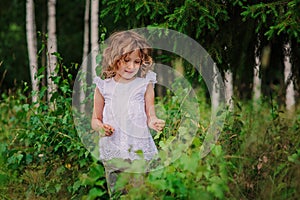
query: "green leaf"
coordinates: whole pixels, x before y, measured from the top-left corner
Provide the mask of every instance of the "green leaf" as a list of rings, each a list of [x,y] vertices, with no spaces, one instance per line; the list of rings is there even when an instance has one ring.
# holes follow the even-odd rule
[[[188,155],[184,154],[182,156],[181,154],[180,161],[180,162],[183,167],[183,169],[193,173],[196,173],[196,171],[198,164],[197,159],[194,158],[196,157],[189,157]]]
[[[289,156],[288,157],[288,161],[296,164],[300,164],[300,154],[295,153]]]
[[[222,154],[222,149],[221,145],[216,145],[212,148],[212,152],[216,157],[220,157]]]
[[[208,191],[214,194],[217,198],[222,199],[224,198],[224,192],[222,187],[218,184],[213,183],[213,184],[208,186],[207,189]]]
[[[81,187],[82,183],[82,181],[81,180],[77,180],[73,185],[73,194],[77,192],[77,190]]]
[[[89,174],[89,176],[95,180],[99,178],[99,177],[103,177],[104,175],[104,169],[102,165],[97,164],[93,164],[91,167]]]
[[[62,185],[63,184],[55,184],[55,189],[57,194],[61,189]]]
[[[32,163],[33,159],[33,156],[30,154],[26,154],[26,163],[27,165],[31,163]]]
[[[150,182],[151,186],[152,186],[158,190],[165,190],[169,187],[166,186],[168,186],[166,182],[166,180],[162,180],[162,179],[160,180],[155,180]]]
[[[102,190],[98,188],[93,188],[89,191],[87,200],[93,200],[97,198],[98,197],[104,196],[103,195],[107,192],[104,190]]]
[[[159,133],[158,131],[153,139],[155,140],[159,139],[159,138],[162,133],[162,131],[159,131]]]

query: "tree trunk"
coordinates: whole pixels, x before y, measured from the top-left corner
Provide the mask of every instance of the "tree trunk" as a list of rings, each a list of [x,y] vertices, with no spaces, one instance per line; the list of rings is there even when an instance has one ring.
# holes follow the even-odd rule
[[[57,52],[57,48],[56,29],[56,0],[48,0],[48,45],[48,65],[47,70],[48,92],[47,97],[49,104],[53,93],[57,90],[57,86],[56,86],[51,78],[52,77],[56,77],[57,75],[56,71],[55,70],[57,63],[57,58],[53,53]]]
[[[35,11],[34,4],[33,0],[27,0],[26,5],[26,25],[27,45],[28,49],[29,63],[31,79],[32,91],[33,89],[32,98],[32,103],[37,102],[38,98],[38,93],[39,89],[37,76],[38,70],[37,48],[37,46],[36,27],[35,18]]]
[[[98,43],[99,37],[98,29],[99,23],[99,0],[91,0],[91,48],[92,54],[91,59],[92,57],[91,67],[92,73],[92,77],[95,77],[96,75],[96,56],[98,53],[99,47]]]
[[[258,37],[258,42],[256,46],[255,47],[255,53],[254,51],[255,58],[255,62],[253,78],[253,100],[254,106],[257,106],[257,103],[261,96],[261,79],[259,75],[260,73],[260,64],[261,66],[260,58],[258,54],[258,50],[260,43],[259,39]]]
[[[162,85],[158,84],[155,86],[156,96],[163,97],[164,95],[164,89]],[[159,67],[158,67],[156,68],[155,69],[157,74],[162,74],[163,72],[163,68]],[[157,76],[157,81],[158,83],[162,83],[164,80],[163,81],[164,77],[165,76]],[[157,57],[161,57],[162,53],[163,53],[161,49],[158,49],[157,52]],[[161,61],[156,60],[156,63],[157,61],[160,65],[161,63]]]
[[[226,103],[229,109],[229,110],[233,110],[233,99],[232,101],[233,93],[233,85],[232,81],[233,77],[232,72],[229,70],[228,69],[225,73],[225,97]]]
[[[294,110],[295,100],[295,93],[294,86],[292,78],[292,67],[290,59],[291,55],[291,46],[289,41],[288,43],[284,44],[284,78],[286,86],[286,101],[285,99],[286,105],[286,109],[291,112],[295,111]]]
[[[89,50],[89,24],[90,8],[90,0],[86,0],[85,10],[84,23],[84,39],[83,50],[83,54],[82,61],[87,58]]]
[[[83,50],[82,65],[80,70],[81,74],[80,73],[81,78],[79,84],[79,99],[80,111],[83,112],[85,111],[85,107],[83,103],[86,96],[85,93],[85,84],[87,76],[87,66],[85,61],[88,59],[89,47],[89,29],[90,11],[90,0],[86,0],[85,10],[84,23],[84,37],[83,42],[84,40],[83,46]]]
[[[212,111],[215,112],[216,112],[219,107],[220,101],[220,84],[218,83],[217,74],[218,70],[216,65],[214,62],[213,69],[213,77],[212,82],[213,80],[212,87],[211,101],[212,103]]]

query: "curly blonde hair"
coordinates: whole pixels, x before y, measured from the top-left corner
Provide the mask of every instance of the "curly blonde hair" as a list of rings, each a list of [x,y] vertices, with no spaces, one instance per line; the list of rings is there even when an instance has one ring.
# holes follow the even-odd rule
[[[139,71],[137,75],[139,77],[145,77],[145,76],[152,65],[151,50],[150,46],[144,37],[135,32],[131,31],[120,31],[122,32],[117,32],[111,35],[108,40],[107,47],[103,50],[102,70],[101,77],[105,78],[105,79],[113,77],[116,75],[117,65],[118,61],[124,58],[135,50],[139,50],[140,55],[141,59],[141,66]]]

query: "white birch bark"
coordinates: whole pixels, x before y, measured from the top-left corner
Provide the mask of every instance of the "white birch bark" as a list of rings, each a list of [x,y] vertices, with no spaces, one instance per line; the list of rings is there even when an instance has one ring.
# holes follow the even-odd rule
[[[255,107],[257,105],[257,101],[260,99],[261,95],[261,79],[259,75],[260,73],[260,68],[261,64],[260,57],[259,57],[257,52],[260,44],[259,40],[258,38],[258,43],[255,47],[255,53],[254,51],[255,57],[255,63],[253,77],[253,102]]]
[[[215,112],[216,112],[219,107],[220,99],[220,85],[219,85],[217,77],[218,71],[216,64],[214,62],[213,69],[213,77],[212,82],[213,80],[212,87],[212,95],[211,99],[212,105],[212,111]]]
[[[83,48],[83,54],[82,61],[87,58],[89,50],[89,24],[90,8],[90,0],[86,0],[85,10],[84,21],[84,38],[83,43],[84,41]]]
[[[83,63],[81,67],[81,79],[79,83],[79,98],[80,108],[80,112],[84,112],[85,111],[85,107],[83,103],[85,98],[86,98],[85,91],[85,85],[86,87],[85,81],[87,77],[87,64],[86,59],[88,59],[89,45],[89,29],[90,11],[90,0],[86,0],[85,11],[84,22],[84,26],[83,51],[82,63]]]
[[[292,74],[292,65],[290,60],[291,53],[291,49],[290,42],[289,42],[285,44],[284,45],[284,76],[285,84],[287,84],[286,91],[286,97],[285,101],[286,105],[286,109],[289,111],[293,111],[294,110],[295,100],[295,93],[293,81],[291,78]]]
[[[163,88],[162,86],[158,84],[159,85],[155,86],[156,91],[158,96],[163,96]],[[156,73],[159,74],[163,74],[163,68],[159,67],[156,68]],[[164,80],[164,76],[158,76],[157,79],[158,83],[162,83]],[[163,53],[161,49],[158,49],[157,52],[158,57],[160,57],[162,54]],[[161,64],[159,60],[158,62],[160,64]]]
[[[92,77],[95,77],[96,75],[96,55],[98,54],[99,46],[98,42],[99,40],[99,35],[98,31],[99,23],[99,0],[91,0],[91,48],[92,54],[91,58],[92,58],[91,64],[92,68],[91,67],[92,73]]]
[[[225,88],[225,97],[226,103],[229,109],[229,110],[233,110],[233,98],[232,100],[233,94],[233,76],[231,71],[229,70],[228,69],[225,73],[225,80],[224,84]]]
[[[55,70],[57,63],[57,58],[55,55],[51,55],[55,52],[57,52],[57,48],[56,29],[56,0],[48,0],[48,49],[48,59],[47,76],[48,90],[47,99],[49,103],[53,93],[57,90],[57,86],[54,83],[50,77],[53,76],[57,76]]]
[[[38,93],[39,89],[37,76],[38,70],[37,49],[36,27],[35,18],[35,14],[34,1],[32,0],[27,0],[26,3],[26,29],[27,43],[29,60],[29,64],[31,80],[32,90],[33,90],[32,97],[32,103],[37,102],[38,98]]]

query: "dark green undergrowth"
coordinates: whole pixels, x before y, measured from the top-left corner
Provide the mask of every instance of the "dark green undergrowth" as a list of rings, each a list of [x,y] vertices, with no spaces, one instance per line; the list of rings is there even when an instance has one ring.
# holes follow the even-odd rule
[[[236,102],[235,110],[227,113],[221,136],[208,155],[201,159],[199,154],[205,133],[209,125],[210,107],[204,103],[205,99],[199,95],[201,119],[196,130],[196,136],[192,138],[190,147],[184,150],[178,159],[162,168],[143,175],[126,173],[122,174],[117,183],[117,187],[125,189],[129,192],[125,195],[115,195],[114,199],[260,199],[300,199],[300,114],[299,110],[290,116],[276,106],[264,103],[254,110],[251,104],[240,102]],[[85,148],[77,134],[72,115],[72,90],[69,84],[72,80],[72,76],[64,76],[68,78],[59,77],[53,78],[59,89],[52,97],[54,108],[50,109],[48,103],[42,100],[35,104],[28,103],[28,97],[23,94],[26,89],[18,90],[14,94],[2,95],[0,105],[0,195],[0,199],[108,199],[104,168]],[[154,139],[160,150],[169,137],[190,132],[188,124],[178,129],[178,122],[184,113],[178,114],[179,102],[167,95],[164,99],[158,99],[158,104],[164,107],[167,123],[165,130]],[[141,180],[138,184],[128,184],[129,180]],[[42,88],[39,97],[43,97],[46,88]]]

